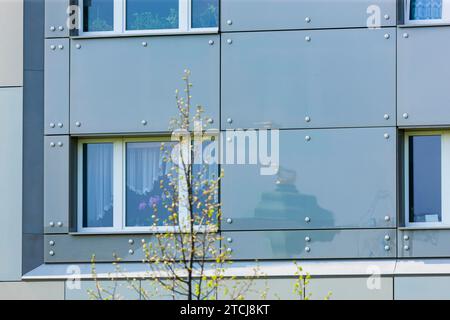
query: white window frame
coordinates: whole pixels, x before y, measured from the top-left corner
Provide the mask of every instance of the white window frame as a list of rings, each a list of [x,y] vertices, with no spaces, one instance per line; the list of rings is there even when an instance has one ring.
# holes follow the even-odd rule
[[[405,202],[404,214],[406,227],[421,227],[431,228],[435,227],[439,228],[450,226],[450,197],[443,196],[450,193],[450,131],[438,130],[431,131],[411,131],[405,132],[404,145],[404,162]],[[410,189],[409,168],[409,138],[413,136],[431,136],[433,135],[437,135],[441,136],[441,216],[441,222],[411,222],[410,219],[409,193]]]
[[[151,233],[178,232],[190,230],[186,222],[188,220],[188,211],[182,209],[180,204],[179,217],[179,226],[150,226],[128,227],[126,225],[126,144],[134,142],[158,142],[162,143],[171,141],[170,138],[154,137],[146,138],[111,138],[97,139],[83,138],[78,141],[77,168],[77,232],[82,233],[125,233],[142,232]],[[83,149],[84,144],[94,144],[97,143],[113,143],[113,227],[83,227],[83,201],[83,190],[84,186],[83,175],[84,168]],[[196,230],[201,230],[201,227],[197,227]],[[182,190],[181,185],[179,190]]]
[[[138,30],[127,30],[126,27],[126,0],[114,0],[113,23],[113,31],[84,31],[83,18],[83,0],[79,0],[79,36],[98,36],[131,35],[164,35],[190,33],[218,33],[219,27],[205,28],[192,28],[192,0],[179,0],[179,27],[176,29],[160,29]]]
[[[405,0],[404,17],[405,15],[405,24],[418,25],[437,24],[450,23],[450,0],[441,0],[443,1],[442,6],[442,18],[440,19],[436,19],[416,20],[412,20],[410,19],[411,7],[411,0]]]

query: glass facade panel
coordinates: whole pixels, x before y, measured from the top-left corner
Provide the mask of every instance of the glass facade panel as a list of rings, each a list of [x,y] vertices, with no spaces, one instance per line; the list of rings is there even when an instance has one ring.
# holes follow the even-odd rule
[[[143,30],[166,29],[177,29],[179,26],[179,0],[126,0],[126,30]]]
[[[84,144],[83,149],[83,173],[84,177],[83,200],[83,228],[106,227],[113,227],[113,143],[93,143],[91,144]]]
[[[437,135],[429,136],[413,136],[409,137],[409,208],[410,222],[442,222],[441,189],[441,136]]]
[[[114,31],[114,0],[83,0],[83,32],[95,32]]]
[[[411,0],[410,9],[410,20],[423,20],[442,19],[442,0]]]

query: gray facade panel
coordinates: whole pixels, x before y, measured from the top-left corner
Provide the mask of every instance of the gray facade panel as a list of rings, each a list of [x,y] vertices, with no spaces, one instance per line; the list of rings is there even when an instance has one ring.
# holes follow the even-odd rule
[[[398,254],[399,258],[427,258],[450,257],[450,247],[448,244],[450,241],[450,230],[428,229],[430,230],[398,230]]]
[[[70,140],[68,136],[47,136],[44,140],[44,148],[45,152],[44,157],[44,229],[45,233],[64,233],[68,232],[69,212],[70,203],[69,202],[69,196],[70,192],[69,183],[70,170],[69,166]]]
[[[349,0],[337,1],[315,0],[286,0],[282,1],[264,0],[223,0],[221,4],[221,30],[226,31],[242,31],[300,29],[327,28],[340,28],[373,26],[374,22],[377,26],[396,26],[396,0]]]
[[[232,249],[231,258],[238,260],[294,259],[338,259],[361,258],[393,258],[396,254],[396,238],[395,229],[362,229],[358,230],[322,230],[300,231],[265,231],[243,232],[225,232],[223,236],[228,243],[227,247]]]
[[[363,128],[359,129],[280,130],[280,156],[278,174],[269,176],[261,175],[260,167],[256,165],[224,165],[224,177],[222,182],[221,197],[224,218],[222,229],[230,230],[320,229],[333,228],[387,228],[396,226],[396,128]]]
[[[46,38],[67,37],[69,36],[70,31],[67,25],[68,17],[67,11],[70,4],[70,0],[45,0],[45,34]]]
[[[68,39],[47,39],[45,42],[45,125],[45,134],[69,134],[69,55],[70,51],[69,46],[70,44]]]
[[[178,88],[182,96],[184,92],[183,73],[186,68],[191,71],[193,106],[202,105],[206,114],[219,124],[219,69],[220,41],[217,35],[158,37],[88,40],[73,40],[71,59],[71,134],[101,133],[168,132],[169,121],[178,115],[174,91]]]
[[[396,32],[394,28],[372,30],[368,29],[356,29],[239,33],[222,35],[222,128],[309,128],[332,127],[389,126],[395,125],[395,81],[396,64],[395,60]]]
[[[398,28],[398,126],[450,125],[450,112],[448,107],[450,103],[450,93],[448,89],[448,76],[450,72],[450,65],[447,61],[450,54],[450,27]],[[417,63],[420,61],[426,61],[426,63]]]

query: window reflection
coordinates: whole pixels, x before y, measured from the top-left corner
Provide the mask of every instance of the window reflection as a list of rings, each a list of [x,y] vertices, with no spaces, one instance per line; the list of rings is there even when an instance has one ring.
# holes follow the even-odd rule
[[[113,143],[98,144],[84,144],[83,149],[83,173],[84,177],[83,200],[83,227],[87,228],[100,227],[113,227]]]
[[[114,0],[83,0],[83,28],[84,32],[92,32],[113,31],[114,11]]]
[[[413,136],[409,137],[409,195],[410,217],[410,222],[442,222],[441,193],[441,136],[438,135],[434,136]]]
[[[192,0],[192,23],[191,28],[214,28],[218,27],[219,8],[218,4],[218,0]]]
[[[142,30],[165,29],[177,29],[179,24],[179,0],[126,0],[126,30]]]

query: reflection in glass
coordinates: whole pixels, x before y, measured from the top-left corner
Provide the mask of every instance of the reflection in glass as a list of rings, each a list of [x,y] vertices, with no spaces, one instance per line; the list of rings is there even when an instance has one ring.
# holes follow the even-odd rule
[[[214,28],[218,27],[219,8],[218,4],[218,0],[192,0],[192,28]]]
[[[165,29],[177,29],[179,24],[179,0],[126,0],[126,30],[142,30]]]
[[[83,0],[83,28],[84,32],[94,32],[109,31],[113,31],[114,11],[114,0]]]
[[[161,150],[161,142],[135,142],[126,144],[126,227],[141,226],[151,226],[155,221],[157,226],[167,225],[168,221],[169,213],[164,206],[171,203],[170,199],[168,200],[161,187],[161,182],[166,189],[170,190],[174,190],[169,187],[169,183],[176,180],[175,172],[171,161],[164,161],[174,144],[168,142],[164,144],[164,150]],[[152,217],[155,213],[155,209],[157,222]]]
[[[113,227],[113,143],[100,143],[96,144],[92,144],[84,144],[83,149],[83,179],[84,183],[83,194],[83,227],[87,228],[98,227]]]
[[[410,20],[423,20],[438,19],[442,19],[442,0],[411,0],[410,15]]]
[[[413,136],[409,137],[409,204],[410,222],[442,222],[441,207],[441,136],[437,135],[435,136]]]

